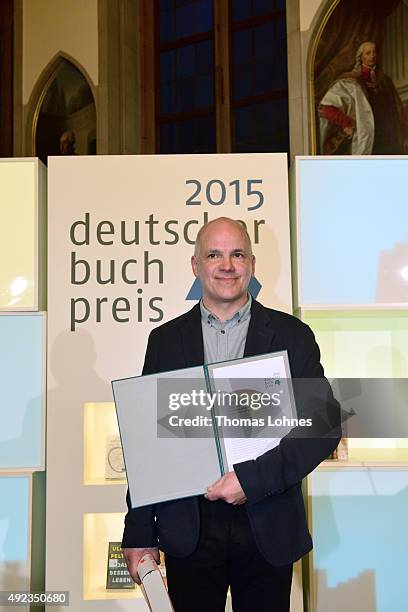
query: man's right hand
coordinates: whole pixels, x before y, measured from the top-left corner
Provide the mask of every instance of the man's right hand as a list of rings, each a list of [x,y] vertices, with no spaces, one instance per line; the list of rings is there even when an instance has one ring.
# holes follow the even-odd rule
[[[151,554],[152,556],[159,565],[160,561],[160,557],[159,552],[157,547],[155,548],[124,548],[122,549],[129,573],[134,581],[135,582],[140,585],[141,581],[137,572],[137,568],[140,561],[142,557],[146,554]]]
[[[354,131],[354,127],[353,126],[343,127],[343,131],[350,139],[353,135]]]

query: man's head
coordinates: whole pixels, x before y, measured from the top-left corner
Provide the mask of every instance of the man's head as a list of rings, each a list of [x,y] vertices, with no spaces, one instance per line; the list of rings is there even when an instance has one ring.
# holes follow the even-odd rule
[[[373,68],[376,66],[377,60],[376,43],[369,41],[364,41],[360,46],[357,51],[356,56],[356,67],[361,68],[361,66],[365,66],[369,68]]]
[[[252,252],[251,242],[248,233],[241,223],[226,217],[220,217],[203,226],[198,233],[195,248],[195,252],[191,259],[194,275],[200,279],[203,292],[203,299],[206,306],[216,314],[218,308],[230,308],[238,310],[246,301],[248,284],[255,268],[255,258]]]
[[[60,155],[70,155],[75,154],[75,137],[74,132],[70,131],[64,131],[60,138]]]

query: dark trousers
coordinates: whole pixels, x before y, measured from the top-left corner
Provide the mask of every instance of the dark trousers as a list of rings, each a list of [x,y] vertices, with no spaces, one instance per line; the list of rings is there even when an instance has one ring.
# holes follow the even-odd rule
[[[166,555],[166,568],[169,593],[176,612],[224,612],[228,587],[230,586],[234,612],[289,612],[290,604],[290,595],[293,565],[273,566],[266,561],[257,548],[244,506],[232,506],[221,501],[211,502],[203,498],[200,502],[200,517],[201,523],[199,544],[195,552],[187,557],[179,558]]]

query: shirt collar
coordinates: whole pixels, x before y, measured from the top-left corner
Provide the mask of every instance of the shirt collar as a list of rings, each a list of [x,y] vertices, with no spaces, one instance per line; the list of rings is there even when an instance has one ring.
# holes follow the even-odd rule
[[[233,327],[237,324],[241,323],[247,319],[250,315],[251,308],[252,302],[252,298],[251,294],[248,294],[248,299],[246,303],[228,320],[224,322],[221,322],[218,317],[209,311],[205,306],[202,299],[200,301],[200,306],[202,322],[208,325],[210,325],[216,329],[229,329]]]
[[[371,68],[367,66],[363,65],[361,67],[361,75],[364,80],[369,81],[373,81],[373,83],[376,79],[376,66],[375,66]]]

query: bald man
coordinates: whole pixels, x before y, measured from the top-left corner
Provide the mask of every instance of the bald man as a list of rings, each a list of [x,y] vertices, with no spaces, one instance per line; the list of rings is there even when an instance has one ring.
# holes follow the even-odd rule
[[[131,510],[129,497],[122,546],[131,576],[139,583],[136,569],[140,558],[148,551],[158,560],[158,548],[165,552],[169,593],[176,612],[224,612],[228,587],[230,587],[234,612],[288,612],[293,563],[311,549],[312,543],[307,527],[300,481],[336,448],[340,436],[317,439],[282,439],[280,445],[254,460],[236,464],[233,470],[209,485],[205,496],[181,499]],[[255,260],[249,236],[241,223],[222,216],[200,228],[191,262],[193,274],[201,280],[202,298],[190,311],[151,331],[142,374],[147,374],[283,350],[287,349],[293,378],[323,377],[319,351],[312,332],[306,325],[290,315],[263,307],[248,294],[248,286],[255,269]]]

